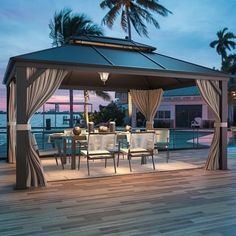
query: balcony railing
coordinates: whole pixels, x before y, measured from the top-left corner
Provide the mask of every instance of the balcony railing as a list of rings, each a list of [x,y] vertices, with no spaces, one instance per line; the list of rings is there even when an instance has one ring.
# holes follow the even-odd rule
[[[170,150],[183,149],[188,149],[207,148],[208,146],[209,145],[204,145],[204,143],[209,143],[209,137],[206,135],[212,134],[213,130],[203,129],[170,129],[170,143],[169,148]],[[59,127],[53,128],[52,126],[51,130],[45,130],[44,128],[40,127],[32,127],[32,132],[36,134],[37,143],[38,143],[40,149],[46,149],[49,147],[48,138],[50,133],[59,132],[63,132],[63,131],[65,127]],[[6,128],[0,128],[0,159],[6,159],[7,153],[7,139]]]

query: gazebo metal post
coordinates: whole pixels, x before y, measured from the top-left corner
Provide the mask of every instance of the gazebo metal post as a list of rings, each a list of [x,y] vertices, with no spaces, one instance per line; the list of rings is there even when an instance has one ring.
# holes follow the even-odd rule
[[[10,133],[9,120],[9,104],[10,88],[10,82],[7,86],[7,102],[6,106],[7,104],[6,108],[7,122],[7,161],[9,164],[9,137]]]
[[[223,80],[225,81],[219,81],[220,89],[221,89],[220,104],[220,112],[221,120],[222,124],[220,130],[220,151],[219,164],[219,168],[222,170],[226,170],[227,168],[227,125],[228,107],[228,103],[227,84],[228,84],[227,81]]]
[[[21,130],[17,129],[16,136],[16,141],[17,145],[16,146],[16,189],[26,189],[27,187],[27,165],[26,158],[29,147],[27,146],[25,141],[28,134],[28,130]],[[25,124],[27,123],[26,116],[26,92],[27,88],[26,73],[26,68],[22,67],[17,67],[16,70],[16,79],[17,77],[16,84],[16,113],[17,111],[16,117],[16,121],[17,125],[16,127],[20,124]]]
[[[73,116],[73,89],[69,89],[69,96],[70,110],[70,114],[69,127],[72,128],[74,123]]]

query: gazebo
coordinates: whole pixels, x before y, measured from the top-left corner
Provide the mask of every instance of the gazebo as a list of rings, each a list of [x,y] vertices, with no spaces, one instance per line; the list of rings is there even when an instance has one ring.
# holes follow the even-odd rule
[[[87,89],[125,91],[130,91],[131,96],[138,108],[146,117],[148,129],[152,127],[153,115],[159,105],[163,89],[164,90],[197,85],[204,99],[215,115],[215,131],[208,158],[205,168],[209,170],[227,169],[227,83],[229,79],[229,75],[201,66],[156,53],[156,48],[130,40],[95,36],[71,37],[66,45],[13,57],[9,60],[4,79],[4,83],[7,87],[8,131],[8,161],[12,164],[16,159],[16,188],[21,189],[32,187],[45,186],[46,182],[40,160],[34,148],[30,138],[31,127],[28,122],[31,117],[52,95],[58,88],[75,89]],[[108,80],[102,76],[109,76]],[[149,103],[153,103],[150,109]]]

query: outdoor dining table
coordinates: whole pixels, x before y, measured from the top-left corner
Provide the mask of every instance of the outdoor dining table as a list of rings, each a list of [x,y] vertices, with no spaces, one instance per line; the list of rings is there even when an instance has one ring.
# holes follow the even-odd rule
[[[61,139],[63,144],[63,156],[66,161],[66,159],[67,147],[70,142],[71,145],[71,170],[76,169],[76,143],[79,143],[80,146],[86,143],[87,141],[87,134],[82,134],[78,135],[63,133],[51,133],[53,134],[49,134],[49,142],[53,142],[53,139]]]
[[[71,146],[71,168],[72,170],[76,169],[76,144],[79,144],[79,150],[84,146],[87,144],[87,138],[88,134],[87,132],[79,135],[75,135],[72,133],[55,133],[49,134],[49,142],[53,142],[53,139],[61,139],[63,144],[63,156],[66,163],[66,156],[68,148],[67,148],[69,143]],[[126,144],[124,142],[125,139],[128,143],[129,141],[129,132],[116,132],[117,135],[118,149],[117,151],[119,152],[119,148]]]

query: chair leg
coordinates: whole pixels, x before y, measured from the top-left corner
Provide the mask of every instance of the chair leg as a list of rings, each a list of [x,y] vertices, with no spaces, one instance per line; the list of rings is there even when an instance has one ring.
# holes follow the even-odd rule
[[[88,175],[90,176],[89,161],[87,157],[87,163]]]
[[[105,169],[107,166],[107,159],[105,159]]]
[[[64,164],[64,162],[63,157],[60,157],[60,159],[63,171],[65,169]]]
[[[80,154],[78,157],[78,171],[80,168]]]
[[[128,157],[129,164],[130,172],[132,172],[131,163],[131,156],[130,155],[126,156]]]
[[[152,157],[153,169],[155,170],[154,155],[152,153]]]
[[[113,158],[114,169],[115,173],[117,173],[116,170],[115,155]]]
[[[117,164],[117,168],[119,165],[119,159],[120,153],[118,151]]]
[[[55,158],[57,166],[58,166],[58,162],[57,157],[55,154]]]
[[[169,148],[167,148],[167,157],[166,161],[168,164],[169,160]]]

